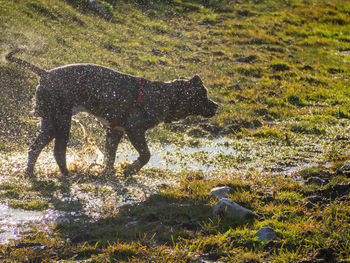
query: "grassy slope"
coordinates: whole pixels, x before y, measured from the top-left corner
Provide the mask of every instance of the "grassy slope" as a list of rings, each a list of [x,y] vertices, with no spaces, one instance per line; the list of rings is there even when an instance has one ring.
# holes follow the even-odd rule
[[[265,126],[252,135],[282,137],[280,127],[270,129],[263,119],[297,118],[304,122],[290,127],[291,132],[322,134],[321,122],[331,127],[342,118],[350,118],[349,60],[350,40],[350,1],[286,1],[268,0],[252,2],[240,1],[204,1],[207,5],[182,1],[172,1],[145,6],[118,1],[114,7],[113,22],[58,0],[8,1],[0,0],[0,54],[9,51],[11,46],[24,45],[29,49],[22,57],[46,69],[70,63],[90,62],[108,66],[121,71],[153,79],[166,80],[199,73],[203,77],[212,97],[221,103],[220,113],[210,121],[222,126],[246,121],[253,124],[258,120]],[[22,240],[45,245],[41,249],[1,247],[0,257],[22,261],[26,258],[33,261],[48,258],[70,259],[76,257],[83,259],[96,255],[96,260],[110,259],[144,261],[189,261],[197,255],[204,255],[208,258],[247,262],[262,262],[268,260],[280,262],[300,261],[306,259],[342,260],[350,257],[348,218],[350,214],[348,196],[343,200],[329,198],[327,188],[349,181],[331,169],[325,175],[332,180],[328,186],[305,186],[290,179],[271,176],[261,178],[259,174],[249,174],[241,181],[205,180],[190,178],[185,179],[179,188],[160,189],[160,194],[135,207],[124,206],[119,214],[89,225],[76,225],[64,224],[50,229],[50,233],[35,230]],[[17,146],[28,142],[25,132],[32,137],[38,126],[30,113],[31,101],[37,81],[36,76],[4,61],[0,62],[0,83],[3,94],[0,99],[0,149],[8,151],[13,143]],[[231,199],[262,214],[260,220],[243,222],[213,218],[208,207],[216,202],[209,195],[210,187],[229,184],[237,190]],[[50,181],[39,181],[30,186],[0,185],[1,194],[7,197],[33,195],[54,196],[55,191],[64,189],[64,184],[58,186]],[[258,241],[254,234],[261,226],[271,226],[279,233],[281,240],[268,244]],[[322,190],[327,199],[327,206],[306,207],[301,198]],[[141,224],[131,229],[124,224],[137,219]],[[303,176],[321,175],[323,171],[308,171]],[[160,49],[161,55],[154,54],[151,49]],[[85,237],[81,232],[89,232]]]
[[[247,121],[253,124],[264,119],[277,119],[310,115],[350,118],[348,78],[349,73],[350,9],[348,1],[279,1],[265,0],[258,4],[227,1],[233,4],[215,4],[204,6],[195,3],[172,1],[167,4],[139,5],[120,2],[115,3],[113,22],[97,16],[92,12],[83,12],[64,1],[1,1],[1,25],[0,52],[5,53],[13,46],[25,45],[29,50],[21,56],[46,69],[70,63],[89,62],[108,66],[127,73],[164,81],[183,76],[201,75],[210,91],[210,96],[222,104],[219,115],[211,121],[222,126]],[[1,65],[0,81],[4,93],[1,99],[1,125],[12,138],[22,134],[24,130],[35,131],[36,125],[30,115],[31,101],[37,81],[35,76],[3,61]],[[158,54],[153,53],[152,49],[161,50]],[[7,142],[10,136],[2,136]],[[26,128],[16,129],[22,125]]]

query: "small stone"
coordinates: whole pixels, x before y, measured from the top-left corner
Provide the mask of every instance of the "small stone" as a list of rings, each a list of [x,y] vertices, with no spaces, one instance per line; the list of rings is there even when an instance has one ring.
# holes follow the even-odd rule
[[[66,214],[62,214],[64,215],[60,215],[56,220],[56,223],[59,224],[66,224],[71,223],[72,218],[68,215]]]
[[[255,235],[256,236],[257,236],[260,241],[268,242],[269,241],[274,240],[278,240],[278,236],[276,232],[270,227],[263,227],[257,231]]]
[[[162,51],[159,49],[152,49],[152,54],[157,56],[161,56],[162,55]]]
[[[99,14],[104,16],[108,15],[108,14],[107,10],[103,7],[99,1],[95,0],[89,0],[89,6]]]
[[[212,189],[211,188],[210,195],[215,198],[217,197],[222,198],[226,198],[228,194],[233,192],[233,189],[231,187],[227,186],[222,186],[224,187],[216,187]]]
[[[168,62],[164,60],[159,60],[159,64],[162,65],[168,65]]]
[[[221,215],[225,215],[230,217],[247,218],[257,217],[257,215],[253,212],[252,211],[241,206],[227,198],[223,198],[217,203],[213,210],[213,215],[216,216]]]

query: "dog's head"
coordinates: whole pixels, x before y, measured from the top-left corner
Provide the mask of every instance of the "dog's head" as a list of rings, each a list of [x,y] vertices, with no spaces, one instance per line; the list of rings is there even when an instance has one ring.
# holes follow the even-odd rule
[[[195,115],[204,117],[209,118],[214,116],[218,108],[218,104],[208,98],[208,92],[199,76],[196,74],[193,78],[188,80],[184,79],[177,80],[173,82],[174,86],[175,97],[172,102],[172,106],[170,110],[170,114],[168,118],[167,122],[180,120],[188,116]]]

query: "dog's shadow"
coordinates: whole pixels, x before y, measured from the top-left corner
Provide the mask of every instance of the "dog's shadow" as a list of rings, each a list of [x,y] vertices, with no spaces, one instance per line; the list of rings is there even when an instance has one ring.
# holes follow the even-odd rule
[[[49,201],[51,208],[56,211],[63,212],[72,212],[74,211],[79,214],[83,214],[84,210],[84,207],[80,199],[75,198],[71,190],[73,182],[69,178],[61,177],[56,181],[51,179],[36,177],[32,177],[30,180],[32,187],[32,189],[39,193],[42,197]],[[55,176],[58,174],[52,173],[48,174],[49,178]]]
[[[116,208],[126,201],[131,201],[135,202],[144,200],[145,193],[154,192],[155,191],[154,187],[148,185],[138,178],[132,177],[133,176],[125,178],[119,170],[114,174],[106,174],[101,171],[91,171],[87,169],[73,169],[68,176],[63,176],[58,172],[51,172],[43,176],[34,177],[30,178],[32,189],[49,202],[51,208],[59,213],[66,216],[73,215],[78,220],[91,220],[90,215],[93,213],[98,213],[98,211],[90,211],[94,209],[90,207],[89,208],[87,203],[96,201],[93,191],[90,194],[88,188],[101,189],[100,192],[107,188],[111,190],[111,194],[116,195],[116,203],[113,204]],[[131,193],[130,188],[134,189],[138,189],[139,194],[138,198],[132,195],[135,193]],[[81,198],[78,192],[84,194],[87,199]],[[99,210],[102,207],[95,207]],[[97,199],[102,196],[97,196],[96,199]]]

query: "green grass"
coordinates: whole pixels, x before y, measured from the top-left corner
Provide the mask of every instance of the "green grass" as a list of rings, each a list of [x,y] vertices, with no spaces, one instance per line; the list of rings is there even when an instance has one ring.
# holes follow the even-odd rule
[[[331,3],[315,0],[305,3],[301,1],[261,1],[258,5],[233,1],[196,1],[190,3],[186,1],[144,1],[126,2],[115,0],[98,2],[106,8],[108,15],[102,16],[85,1],[55,1],[51,3],[42,0],[21,2],[1,2],[1,29],[4,33],[0,41],[0,53],[8,52],[14,46],[26,46],[28,51],[20,56],[46,69],[71,63],[90,62],[108,66],[124,72],[152,79],[165,81],[180,77],[201,74],[209,90],[210,96],[220,102],[221,108],[217,116],[210,121],[225,126],[240,120],[260,120],[264,116],[272,116],[279,119],[310,114],[332,115],[338,118],[349,118],[349,91],[346,77],[349,73],[348,37],[350,32],[347,1],[335,1]],[[35,132],[36,126],[29,113],[37,79],[34,75],[2,60],[0,81],[4,91],[1,103],[1,126],[5,127],[0,136],[10,144],[16,139],[21,146],[24,131]],[[266,114],[257,116],[254,108],[266,108]],[[235,104],[229,103],[238,96],[247,99]],[[240,89],[228,89],[235,85]],[[245,61],[249,56],[255,59]],[[309,4],[315,7],[310,11]],[[162,52],[154,53],[155,48]],[[16,101],[21,101],[19,108]],[[0,148],[7,149],[5,144]]]
[[[257,262],[271,261],[278,262],[324,259],[330,262],[337,262],[348,258],[350,245],[349,228],[347,222],[350,215],[348,196],[340,193],[335,197],[334,185],[349,184],[349,179],[337,176],[335,170],[316,168],[300,171],[301,176],[311,176],[323,174],[333,181],[328,186],[321,188],[312,188],[297,181],[293,177],[287,178],[277,175],[266,175],[256,174],[248,180],[243,177],[232,179],[218,179],[206,180],[201,174],[181,173],[177,175],[183,177],[179,186],[161,187],[159,193],[149,196],[146,200],[135,205],[122,205],[116,213],[88,222],[62,222],[57,224],[47,223],[40,226],[35,226],[11,246],[1,245],[0,256],[10,261],[56,259],[54,260],[93,259],[97,262],[104,262],[108,259],[113,262],[143,261],[168,262],[190,261],[195,259],[220,260],[226,262],[246,262],[250,260]],[[216,217],[212,215],[212,208],[218,201],[209,195],[211,188],[225,185],[230,186],[234,191],[228,197],[235,202],[258,213],[259,219],[243,219],[224,217]],[[259,241],[255,234],[260,228],[267,226],[273,228],[279,236],[277,240],[269,242]],[[327,204],[316,204],[314,208],[306,206],[305,197],[312,195],[321,191]],[[19,207],[32,210],[33,203],[26,205],[22,202]],[[107,190],[99,194],[110,195]],[[50,196],[49,191],[43,196]],[[41,249],[31,249],[35,246]],[[9,188],[4,184],[2,188]],[[10,204],[17,204],[14,200]],[[71,207],[73,212],[77,208]]]
[[[44,210],[48,208],[49,206],[47,202],[43,201],[38,201],[34,200],[32,201],[12,201],[8,203],[9,207],[14,208],[19,208],[27,210]]]

